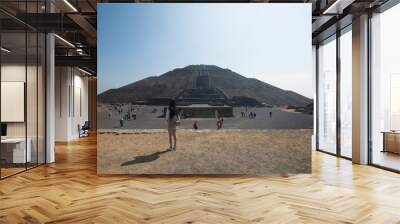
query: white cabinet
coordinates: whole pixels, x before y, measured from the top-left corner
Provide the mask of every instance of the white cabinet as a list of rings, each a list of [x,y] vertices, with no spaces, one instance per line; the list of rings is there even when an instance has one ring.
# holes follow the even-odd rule
[[[31,138],[30,140],[29,137],[25,143],[25,138],[8,138],[6,139],[2,139],[1,141],[2,147],[4,146],[10,149],[11,147],[12,151],[12,163],[20,163],[31,162],[32,158],[31,148],[32,144]],[[25,146],[27,142],[26,152],[25,150]]]

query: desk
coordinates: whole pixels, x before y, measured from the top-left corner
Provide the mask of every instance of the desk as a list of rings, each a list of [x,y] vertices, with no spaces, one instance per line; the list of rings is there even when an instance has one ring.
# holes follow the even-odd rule
[[[381,152],[390,152],[398,154],[400,154],[400,131],[385,131],[380,133],[384,134],[383,135],[383,151]]]
[[[6,159],[6,163],[22,163],[31,162],[31,139],[28,138],[27,141],[28,143],[25,152],[25,138],[4,138],[6,139],[1,139],[1,147],[2,152],[1,153],[2,159]]]

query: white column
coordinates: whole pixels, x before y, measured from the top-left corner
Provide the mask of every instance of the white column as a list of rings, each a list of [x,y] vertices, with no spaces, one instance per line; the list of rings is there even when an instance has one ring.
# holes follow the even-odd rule
[[[55,162],[55,146],[54,142],[55,128],[55,43],[54,34],[50,33],[46,35],[46,163],[51,163]],[[46,1],[46,12],[54,12],[54,6],[51,1]]]
[[[352,102],[352,159],[354,163],[361,164],[367,164],[368,160],[368,86],[368,15],[361,15],[361,16],[353,20],[352,29],[352,65],[352,93],[353,97]]]
[[[54,142],[55,126],[55,51],[54,34],[47,34],[46,39],[46,50],[47,48],[46,57],[47,66],[46,69],[46,111],[46,163],[51,163],[55,161],[55,146]]]

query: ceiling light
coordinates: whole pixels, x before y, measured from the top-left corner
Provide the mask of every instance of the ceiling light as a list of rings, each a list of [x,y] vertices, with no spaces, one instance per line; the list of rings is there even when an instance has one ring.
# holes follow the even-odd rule
[[[78,54],[79,55],[83,55],[83,49],[79,48],[77,48],[76,51]]]
[[[89,72],[85,70],[78,67],[78,70],[90,76],[94,75]]]
[[[74,45],[70,42],[60,36],[56,34],[53,35],[62,41],[66,44],[73,48],[75,48],[75,45]]]
[[[354,2],[356,0],[337,0],[327,8],[322,14],[342,14],[344,9]]]
[[[1,51],[3,51],[7,53],[10,53],[12,51],[4,47],[1,47]]]
[[[64,0],[64,3],[68,5],[74,12],[78,12],[78,11],[68,0]]]

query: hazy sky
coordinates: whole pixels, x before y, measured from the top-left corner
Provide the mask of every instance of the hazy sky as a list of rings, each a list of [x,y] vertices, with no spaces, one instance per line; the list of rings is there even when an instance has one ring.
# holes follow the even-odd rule
[[[98,92],[100,93],[111,88],[117,88],[149,76],[157,76],[173,69],[193,64],[211,64],[224,68],[228,68],[244,76],[258,79],[284,89],[292,90],[311,98],[313,90],[312,85],[311,5],[307,4],[191,4],[125,4],[98,4]]]

